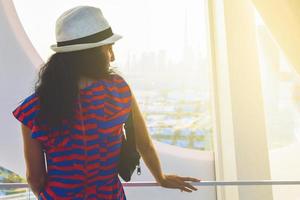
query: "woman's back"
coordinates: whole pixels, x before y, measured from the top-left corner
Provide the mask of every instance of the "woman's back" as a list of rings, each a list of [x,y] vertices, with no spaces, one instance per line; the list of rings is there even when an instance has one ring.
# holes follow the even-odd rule
[[[117,74],[113,74],[111,79],[104,79],[94,82],[88,86],[80,90],[80,96],[77,100],[74,119],[71,124],[64,120],[62,130],[54,129],[49,127],[45,124],[36,123],[35,116],[39,110],[39,100],[35,93],[26,98],[21,105],[13,111],[15,117],[30,128],[32,132],[32,137],[40,141],[46,154],[47,162],[47,181],[45,187],[39,194],[39,199],[104,199],[102,200],[117,199],[119,200],[126,199],[123,188],[118,176],[117,167],[123,135],[123,124],[126,120],[131,110],[131,101],[132,95],[129,86],[123,78]]]

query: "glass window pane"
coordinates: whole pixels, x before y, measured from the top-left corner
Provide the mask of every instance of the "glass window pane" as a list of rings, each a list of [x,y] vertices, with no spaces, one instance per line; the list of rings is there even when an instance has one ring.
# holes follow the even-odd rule
[[[68,3],[59,1],[43,2],[14,0],[15,6],[26,31],[34,46],[45,61],[53,52],[49,48],[50,44],[55,43],[54,30],[56,18],[65,10],[82,3],[100,7],[115,32],[125,37],[115,44],[116,60],[112,65],[118,67],[131,84],[147,120],[152,137],[158,141],[183,147],[204,150],[211,150],[212,146],[211,141],[212,124],[211,117],[211,103],[209,87],[208,60],[208,54],[207,19],[205,1],[190,0],[186,1],[137,1],[131,0],[126,2],[120,1],[102,1],[101,4],[94,1],[73,1]],[[168,13],[166,16],[166,8],[172,4],[172,9],[168,9]],[[131,3],[135,4],[134,9]]]
[[[257,32],[261,66],[261,76],[263,89],[268,137],[269,151],[271,171],[271,176],[273,180],[296,180],[300,178],[300,162],[298,158],[300,151],[300,133],[299,128],[300,106],[300,80],[299,76],[289,62],[280,48],[272,37],[259,15],[257,13]],[[299,188],[288,190],[278,190],[273,186],[274,200],[288,199],[295,200],[299,198],[300,194]]]

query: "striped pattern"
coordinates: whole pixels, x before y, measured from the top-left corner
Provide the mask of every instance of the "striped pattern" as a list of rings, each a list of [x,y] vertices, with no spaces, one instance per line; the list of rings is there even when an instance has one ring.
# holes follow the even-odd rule
[[[75,120],[71,126],[64,120],[62,130],[63,135],[58,136],[59,130],[48,127],[46,123],[39,124],[35,123],[35,116],[39,109],[39,103],[38,98],[35,93],[26,98],[12,113],[19,121],[30,128],[32,132],[32,137],[40,141],[43,145],[47,159],[48,180],[44,189],[39,195],[39,199],[71,200],[80,200],[85,199],[94,200],[127,200],[117,172],[117,166],[119,159],[120,150],[123,133],[123,124],[127,120],[131,107],[131,92],[129,87],[125,80],[119,75],[112,75],[112,80],[101,80],[93,83],[87,87],[80,90],[80,99],[82,107],[83,121],[85,129],[85,135],[81,125],[79,107],[79,99],[77,99],[77,104]]]

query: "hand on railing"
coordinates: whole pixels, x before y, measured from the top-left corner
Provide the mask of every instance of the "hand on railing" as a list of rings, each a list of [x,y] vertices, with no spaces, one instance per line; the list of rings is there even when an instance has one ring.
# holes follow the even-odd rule
[[[164,174],[162,179],[158,181],[159,185],[166,188],[177,188],[181,190],[181,192],[184,191],[188,192],[192,192],[192,190],[196,190],[198,189],[189,183],[185,182],[186,181],[200,182],[201,180],[196,178],[188,177],[184,177],[176,175],[171,174],[169,175]]]

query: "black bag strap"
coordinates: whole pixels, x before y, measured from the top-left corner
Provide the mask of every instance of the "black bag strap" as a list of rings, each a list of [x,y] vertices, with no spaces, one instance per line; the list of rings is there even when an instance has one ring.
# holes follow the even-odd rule
[[[130,144],[130,147],[136,148],[135,137],[135,133],[133,123],[132,109],[129,113],[129,114],[124,126],[126,135],[126,139],[129,144]]]
[[[125,132],[126,134],[126,138],[129,148],[134,151],[139,155],[139,159],[140,157],[139,152],[137,150],[135,138],[135,132],[134,127],[133,116],[132,109],[129,113],[129,115],[124,125]],[[140,176],[141,172],[140,162],[138,158],[137,171],[138,176],[139,174]]]

